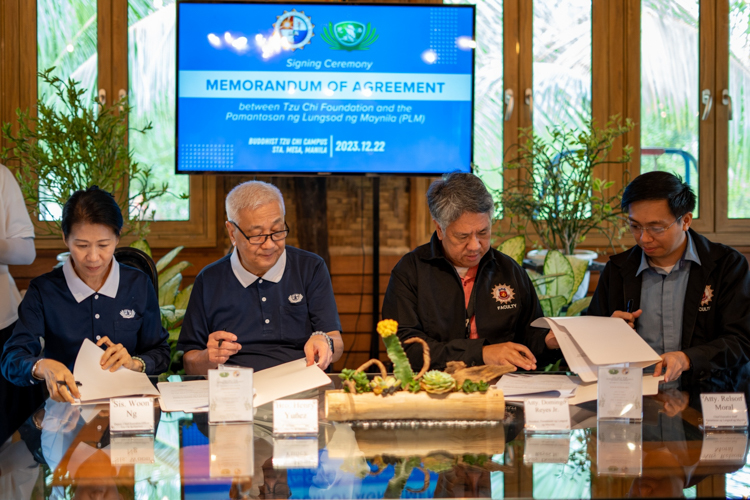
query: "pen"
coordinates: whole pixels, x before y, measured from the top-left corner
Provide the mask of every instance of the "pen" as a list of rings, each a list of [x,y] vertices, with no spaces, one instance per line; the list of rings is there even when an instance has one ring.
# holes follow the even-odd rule
[[[218,342],[218,348],[221,348],[221,346],[224,340],[223,339],[219,339]]]
[[[633,299],[629,299],[627,303],[626,310],[626,312],[631,313],[634,302],[634,300]]]
[[[59,387],[64,385],[67,386],[67,383],[64,381],[57,380],[59,381],[56,381],[57,386]],[[82,383],[76,380],[75,385],[78,387],[82,386]]]

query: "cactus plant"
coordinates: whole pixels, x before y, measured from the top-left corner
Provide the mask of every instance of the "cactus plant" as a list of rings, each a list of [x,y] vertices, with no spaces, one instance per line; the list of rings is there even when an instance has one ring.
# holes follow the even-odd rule
[[[401,387],[408,387],[414,379],[414,375],[411,366],[400,342],[396,335],[398,324],[395,320],[385,319],[378,323],[377,330],[381,336],[386,347],[387,354],[394,366],[394,375],[401,383]]]
[[[453,391],[456,385],[452,376],[444,372],[433,370],[427,372],[421,379],[420,384],[422,389],[429,393],[436,394],[441,394]]]

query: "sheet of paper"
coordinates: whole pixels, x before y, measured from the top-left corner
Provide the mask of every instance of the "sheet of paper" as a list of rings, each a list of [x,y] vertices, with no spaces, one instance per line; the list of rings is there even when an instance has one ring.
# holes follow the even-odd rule
[[[225,367],[208,370],[209,396],[209,423],[226,422],[253,422],[253,406],[252,406],[254,370],[250,368]]]
[[[496,384],[495,387],[502,390],[506,400],[518,396],[530,396],[537,397],[541,394],[551,394],[551,397],[558,397],[565,398],[570,397],[574,394],[577,387],[581,382],[580,378],[574,376],[514,373],[510,373],[502,376]]]
[[[181,411],[187,413],[200,413],[208,411],[209,399],[209,387],[208,380],[196,380],[185,382],[159,382],[157,386],[161,396],[159,400],[160,407],[162,411],[169,412]]]
[[[331,383],[331,379],[316,365],[307,366],[305,358],[283,364],[275,367],[255,372],[254,383],[255,395],[252,406],[257,407],[281,398],[319,387]]]
[[[578,387],[574,396],[568,399],[568,403],[571,405],[575,405],[590,401],[594,401],[597,399],[598,387],[597,381],[590,383],[583,383]],[[658,392],[658,388],[659,382],[663,380],[664,376],[654,377],[651,373],[643,375],[643,395],[656,395]]]
[[[79,389],[81,396],[80,402],[85,403],[100,400],[106,400],[117,397],[138,396],[159,396],[159,392],[149,380],[145,373],[137,372],[122,367],[116,371],[102,370],[100,363],[104,350],[97,346],[90,339],[85,339],[77,356],[73,372],[75,380],[81,383]]]
[[[533,322],[532,326],[551,328],[556,336],[560,333],[559,342],[565,358],[572,371],[576,372],[584,382],[592,382],[596,380],[596,366],[627,363],[631,366],[645,368],[660,361],[660,357],[623,319],[607,317],[584,316],[574,317],[539,318]]]

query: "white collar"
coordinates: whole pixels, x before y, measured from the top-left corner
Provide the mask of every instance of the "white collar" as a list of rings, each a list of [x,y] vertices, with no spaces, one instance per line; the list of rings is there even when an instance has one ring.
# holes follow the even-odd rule
[[[236,277],[242,286],[246,288],[254,283],[259,277],[253,274],[243,267],[239,259],[237,249],[235,248],[230,258],[232,269]],[[286,261],[286,250],[284,250],[281,256],[271,269],[270,269],[264,274],[263,279],[277,284],[281,279],[284,273]]]
[[[120,267],[113,255],[111,268],[108,276],[104,284],[98,292],[92,289],[86,284],[81,279],[76,273],[73,267],[72,261],[72,257],[68,257],[63,266],[63,271],[66,281],[68,287],[75,299],[79,303],[95,293],[101,294],[111,298],[115,298],[118,290],[120,277]]]

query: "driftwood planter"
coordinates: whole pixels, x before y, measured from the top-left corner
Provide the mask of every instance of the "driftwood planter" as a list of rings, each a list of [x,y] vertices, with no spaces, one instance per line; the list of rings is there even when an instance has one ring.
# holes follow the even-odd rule
[[[338,390],[325,392],[325,416],[328,421],[428,419],[429,420],[503,420],[505,412],[505,404],[502,390],[491,389],[484,393],[472,393],[454,392],[437,395],[424,392],[414,393],[400,391],[388,396],[380,396],[372,393],[354,394]]]

